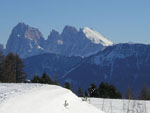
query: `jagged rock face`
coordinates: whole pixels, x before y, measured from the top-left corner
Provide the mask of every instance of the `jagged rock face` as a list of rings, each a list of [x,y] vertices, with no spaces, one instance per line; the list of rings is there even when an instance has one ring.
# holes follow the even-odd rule
[[[18,25],[13,28],[12,33],[11,33],[6,46],[6,54],[8,54],[10,52],[16,53],[20,55],[23,58],[38,54],[42,53],[43,51],[44,39],[42,35],[39,31],[38,29],[30,27],[29,26],[24,24],[25,23],[19,23]]]
[[[45,48],[46,52],[50,53],[54,53],[59,54],[66,56],[85,56],[83,57],[89,56],[96,53],[100,51],[107,46],[112,45],[112,42],[111,42],[106,39],[101,35],[94,31],[88,28],[84,28],[79,30],[79,32],[76,28],[69,26],[65,26],[62,33],[60,34],[57,32],[53,30],[49,36],[47,40],[47,43]],[[102,40],[106,40],[107,41],[102,41]],[[101,38],[103,39],[98,39]]]
[[[57,31],[53,30],[52,31],[48,37],[48,38],[45,45],[45,51],[48,53],[54,53],[61,54],[61,51],[63,42],[61,38],[59,33]]]
[[[10,52],[17,53],[23,58],[29,57],[35,55],[43,53],[52,53],[59,54],[65,56],[81,56],[86,57],[96,53],[102,50],[107,46],[113,45],[112,44],[112,42],[111,42],[104,37],[102,35],[91,29],[86,27],[78,31],[76,28],[69,26],[65,26],[62,33],[60,35],[57,31],[53,30],[52,31],[48,37],[47,41],[46,39],[45,41],[42,35],[38,29],[31,27],[28,26],[23,23],[19,23],[18,25],[14,27],[7,43],[6,48],[6,52],[4,53],[8,54]]]
[[[103,81],[113,84],[124,94],[129,86],[132,90],[135,96],[138,96],[139,92],[144,86],[145,83],[148,87],[149,85],[150,75],[149,77],[150,69],[150,45],[138,44],[119,44],[112,46],[108,47],[104,50],[95,55],[91,56],[86,59],[86,61],[81,64],[62,79],[66,81],[71,81],[72,86],[78,86],[83,88],[84,89],[92,83],[96,83],[98,85]]]

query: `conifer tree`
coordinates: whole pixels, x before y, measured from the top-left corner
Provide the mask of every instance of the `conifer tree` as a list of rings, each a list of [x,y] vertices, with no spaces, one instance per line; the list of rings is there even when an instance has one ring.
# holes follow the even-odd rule
[[[89,96],[92,97],[99,97],[99,93],[97,88],[95,84],[91,84],[90,87],[89,89],[88,87]]]
[[[114,86],[107,83],[101,82],[101,84],[99,86],[99,94],[101,98],[122,98],[122,96],[120,92],[118,91],[117,90]]]
[[[3,82],[16,82],[16,77],[15,64],[15,57],[13,53],[9,53],[6,57],[4,63],[4,68],[3,69],[4,73],[2,74],[4,74],[3,78]]]
[[[70,86],[69,82],[66,82],[64,86],[66,88],[70,90],[72,90],[72,88]]]
[[[57,75],[54,75],[54,79],[53,82],[55,85],[59,85],[59,83],[57,79]]]
[[[16,78],[16,82],[24,82],[27,76],[27,75],[24,71],[24,64],[22,60],[19,56],[20,55],[16,54],[15,59],[15,64]]]
[[[79,97],[83,97],[83,93],[81,87],[80,89],[79,87],[78,92]]]
[[[39,76],[38,75],[34,75],[33,79],[30,81],[33,83],[41,83],[41,80]]]
[[[148,90],[145,84],[144,85],[144,86],[142,90],[141,91],[139,99],[144,100],[149,100],[150,98]]]
[[[128,99],[133,99],[133,96],[130,88],[129,86],[126,92],[125,98]]]
[[[3,75],[4,72],[3,73],[4,62],[5,57],[4,56],[2,51],[0,51],[0,82],[3,82],[4,77],[4,73]]]
[[[49,76],[44,72],[41,78],[41,83],[48,84],[53,84],[53,82]]]
[[[87,91],[85,91],[84,94],[85,97],[88,97]]]

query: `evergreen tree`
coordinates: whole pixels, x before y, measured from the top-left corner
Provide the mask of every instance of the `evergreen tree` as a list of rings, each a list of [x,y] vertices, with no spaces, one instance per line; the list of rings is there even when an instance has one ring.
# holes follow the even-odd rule
[[[72,88],[70,86],[69,82],[66,82],[64,86],[66,88],[70,90],[72,90]]]
[[[89,89],[88,87],[89,96],[92,97],[99,97],[99,93],[97,88],[95,84],[91,84],[90,87]]]
[[[44,72],[41,78],[41,83],[48,84],[53,84],[53,82],[48,75]]]
[[[85,91],[84,94],[85,97],[88,97],[87,91]]]
[[[128,99],[133,99],[133,96],[130,88],[128,87],[127,91],[126,92],[125,98]]]
[[[41,83],[41,80],[39,76],[38,75],[34,75],[33,79],[30,81],[33,83]]]
[[[83,97],[83,93],[81,87],[80,89],[79,87],[78,92],[79,97]]]
[[[108,95],[107,92],[108,94],[107,87],[104,82],[101,82],[100,86],[99,87],[99,93],[101,98],[108,98],[107,95]]]
[[[15,64],[15,57],[13,53],[9,53],[6,57],[4,63],[4,68],[3,69],[4,73],[2,74],[4,74],[3,78],[3,82],[16,82],[16,77]]]
[[[57,75],[54,75],[54,79],[53,82],[55,85],[59,85],[59,82],[57,80]]]
[[[145,84],[144,87],[141,91],[139,99],[144,100],[149,100],[150,98],[148,90]]]
[[[16,82],[24,82],[27,76],[27,75],[24,71],[24,64],[22,60],[19,56],[20,55],[16,54],[15,58],[15,62],[16,66],[15,64],[16,68],[15,66],[16,76]]]
[[[116,90],[116,88],[112,85],[110,85],[107,83],[102,82],[99,86],[99,94],[101,98],[122,98],[122,96],[120,92]]]
[[[3,82],[4,77],[4,73],[3,75],[4,72],[3,73],[4,62],[5,57],[4,56],[2,51],[0,51],[0,82]]]

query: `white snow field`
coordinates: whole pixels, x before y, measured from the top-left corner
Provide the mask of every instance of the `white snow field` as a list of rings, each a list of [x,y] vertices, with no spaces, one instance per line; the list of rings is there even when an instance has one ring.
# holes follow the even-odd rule
[[[0,113],[105,113],[91,105],[86,102],[84,102],[70,91],[64,88],[58,86],[52,85],[31,84],[4,84],[0,83]]]
[[[85,27],[84,26],[83,31],[88,39],[92,41],[92,42],[96,44],[100,44],[100,43],[104,46],[110,46],[114,44],[106,38],[104,36],[97,32],[87,27]]]
[[[135,100],[117,99],[107,99],[93,98],[89,98],[87,102],[93,105],[99,109],[105,112],[106,113],[150,113],[150,101],[145,101]]]

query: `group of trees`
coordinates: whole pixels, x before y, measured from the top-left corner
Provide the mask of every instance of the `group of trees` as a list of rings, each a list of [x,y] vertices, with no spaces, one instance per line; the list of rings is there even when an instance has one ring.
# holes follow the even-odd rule
[[[147,87],[146,86],[145,84],[144,86],[141,90],[139,94],[140,95],[133,95],[132,90],[131,90],[129,86],[126,92],[125,97],[127,99],[132,99],[145,100],[150,100],[150,93]]]
[[[119,99],[123,98],[121,93],[115,88],[115,86],[108,83],[102,82],[100,84],[98,88],[95,84],[91,84],[87,91],[82,92],[84,91],[80,88],[78,88],[78,91],[73,91],[73,90],[69,82],[67,82],[64,84],[64,88],[66,88],[72,91],[78,95],[80,97],[91,97],[102,98],[106,98]],[[133,95],[131,90],[128,86],[128,89],[127,90],[124,98],[129,99],[135,99],[146,100],[150,100],[150,94],[145,84],[144,87],[141,91],[140,95],[136,98],[134,98],[134,95]],[[44,74],[40,77],[37,75],[36,74],[32,80],[32,83],[37,83],[50,84],[54,84],[58,85],[60,84],[56,81],[58,80],[51,80],[51,79],[46,73],[42,73]]]
[[[101,82],[101,83],[98,88],[95,84],[91,84],[89,88],[88,89],[88,93],[87,91],[83,92],[84,91],[80,88],[78,88],[77,95],[81,97],[90,97],[105,98],[112,98],[116,99],[118,98],[122,98],[122,95],[114,86],[107,83]],[[69,83],[67,81],[64,86],[66,88],[72,90],[72,89]],[[76,92],[75,90],[74,92]]]
[[[112,98],[117,99],[118,98],[122,98],[122,94],[115,88],[116,87],[112,85],[107,83],[101,82],[101,83],[98,88],[95,84],[91,84],[89,88],[88,89],[88,96],[91,97],[107,98]]]
[[[141,91],[139,98],[141,100],[150,100],[150,94],[148,89],[145,84]]]
[[[57,85],[60,84],[56,81],[58,80],[52,80],[49,75],[48,75],[44,72],[42,76],[40,77],[37,75],[35,75],[31,81],[32,83],[36,83],[49,84],[53,84]]]
[[[72,89],[69,83],[70,82],[66,82],[64,85],[64,88],[68,89],[72,91]]]
[[[27,76],[27,75],[24,71],[24,64],[22,60],[19,56],[18,54],[9,53],[7,56],[4,56],[2,52],[0,52],[0,82],[11,83],[15,83],[24,82]]]

